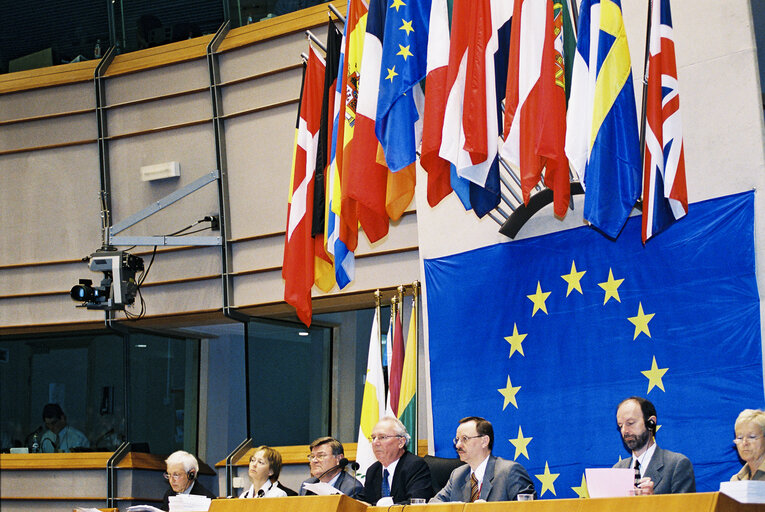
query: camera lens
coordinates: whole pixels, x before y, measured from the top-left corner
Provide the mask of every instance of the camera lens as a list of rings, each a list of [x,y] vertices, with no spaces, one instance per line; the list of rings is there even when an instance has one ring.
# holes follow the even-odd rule
[[[81,284],[73,286],[70,292],[70,295],[73,300],[81,302],[91,301],[95,296],[95,290],[90,286]]]

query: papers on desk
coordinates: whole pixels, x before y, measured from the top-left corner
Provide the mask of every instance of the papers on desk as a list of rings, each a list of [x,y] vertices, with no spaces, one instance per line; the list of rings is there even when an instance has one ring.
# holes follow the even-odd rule
[[[208,511],[212,500],[204,496],[188,494],[182,494],[169,497],[169,512],[204,512]],[[135,505],[127,508],[127,512],[165,512],[158,508],[150,505]]]
[[[212,500],[204,496],[189,494],[181,494],[169,497],[169,512],[204,512],[208,511]]]
[[[741,503],[765,503],[765,481],[757,481],[745,480],[743,481],[737,481],[721,482],[720,487],[720,491]]]
[[[304,483],[303,486],[307,491],[310,491],[317,495],[322,496],[341,494],[345,494],[340,490],[329,484],[325,482],[318,482],[314,483]]]
[[[634,469],[626,468],[585,468],[585,475],[588,493],[591,498],[620,497],[624,497],[630,495],[630,491],[634,490],[635,473]]]

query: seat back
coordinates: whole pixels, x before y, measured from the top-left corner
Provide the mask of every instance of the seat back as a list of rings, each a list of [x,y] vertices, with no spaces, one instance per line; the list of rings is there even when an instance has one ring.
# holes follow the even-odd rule
[[[431,475],[432,486],[434,493],[438,493],[446,484],[452,471],[465,463],[457,458],[447,458],[437,457],[429,455],[425,455],[424,458],[429,467]]]

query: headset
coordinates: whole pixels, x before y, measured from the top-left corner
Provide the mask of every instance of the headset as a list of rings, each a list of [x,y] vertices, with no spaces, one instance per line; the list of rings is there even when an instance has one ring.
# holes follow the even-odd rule
[[[190,481],[191,481],[195,480],[196,476],[196,472],[193,470],[191,470],[187,472],[187,476]]]
[[[650,431],[655,435],[656,429],[656,421],[649,417],[645,422],[646,428]]]

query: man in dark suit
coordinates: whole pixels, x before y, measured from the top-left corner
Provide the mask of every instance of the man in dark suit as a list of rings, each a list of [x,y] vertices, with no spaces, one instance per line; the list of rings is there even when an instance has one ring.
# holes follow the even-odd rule
[[[183,451],[176,451],[169,456],[165,461],[166,465],[166,471],[164,475],[171,487],[166,492],[163,497],[163,501],[159,508],[165,510],[169,510],[169,497],[181,494],[191,494],[205,496],[213,500],[217,496],[207,489],[200,483],[196,479],[199,469],[199,465],[197,459],[190,453]]]
[[[468,463],[453,470],[447,483],[429,503],[448,502],[473,502],[477,500],[494,501],[509,501],[516,500],[518,494],[535,494],[534,486],[526,470],[521,464],[491,455],[494,438],[493,428],[490,422],[480,417],[467,417],[460,420],[454,440],[454,445],[460,459]]]
[[[617,424],[624,444],[631,452],[632,456],[617,463],[614,468],[634,468],[636,472],[636,494],[663,494],[696,492],[693,467],[689,459],[684,455],[659,448],[655,441],[657,425],[656,409],[651,402],[641,397],[633,396],[622,401],[617,408]]]
[[[331,437],[322,437],[313,441],[310,445],[311,452],[308,457],[311,477],[302,483],[299,492],[300,496],[315,494],[304,487],[306,483],[316,483],[320,481],[329,484],[352,498],[356,498],[363,489],[362,483],[353,476],[345,471],[340,462],[345,458],[343,445],[337,440]]]
[[[375,506],[382,498],[390,498],[394,504],[408,504],[414,498],[430,499],[433,495],[430,472],[424,459],[406,450],[410,437],[404,425],[397,419],[389,416],[380,420],[373,429],[370,438],[374,455],[378,461],[370,466],[365,476],[364,491],[358,498]]]

